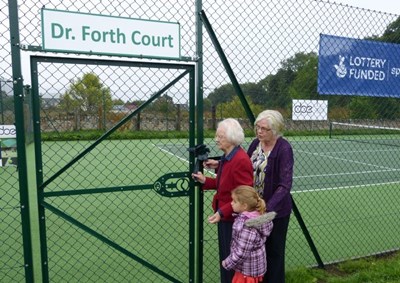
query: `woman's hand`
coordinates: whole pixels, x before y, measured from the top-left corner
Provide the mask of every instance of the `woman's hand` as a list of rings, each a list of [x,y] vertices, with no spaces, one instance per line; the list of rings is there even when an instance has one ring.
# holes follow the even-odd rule
[[[203,162],[203,166],[208,169],[214,169],[218,168],[219,164],[219,161],[214,159],[207,159],[207,160]]]
[[[205,183],[206,178],[200,171],[196,173],[192,173],[192,177],[194,180],[203,184]]]
[[[216,213],[208,218],[209,223],[213,224],[218,223],[221,219],[221,217],[219,213],[220,212],[216,212]]]

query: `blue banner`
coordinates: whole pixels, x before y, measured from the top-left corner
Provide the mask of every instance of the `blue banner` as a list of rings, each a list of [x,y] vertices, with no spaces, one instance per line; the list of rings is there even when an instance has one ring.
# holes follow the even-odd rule
[[[318,72],[318,94],[341,95],[373,96],[380,97],[400,97],[400,45],[375,41],[341,37],[320,34],[320,38]]]

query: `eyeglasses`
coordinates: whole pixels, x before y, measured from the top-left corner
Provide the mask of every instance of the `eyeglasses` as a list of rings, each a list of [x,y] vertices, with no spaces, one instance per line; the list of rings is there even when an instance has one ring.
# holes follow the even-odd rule
[[[257,124],[255,127],[255,131],[259,131],[264,132],[264,133],[272,130],[273,129],[258,126]]]

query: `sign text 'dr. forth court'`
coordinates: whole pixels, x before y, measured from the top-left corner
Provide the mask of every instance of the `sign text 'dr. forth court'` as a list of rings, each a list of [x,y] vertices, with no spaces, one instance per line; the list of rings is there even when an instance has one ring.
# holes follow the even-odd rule
[[[73,52],[79,52],[95,54],[109,54],[147,57],[156,58],[180,58],[180,27],[178,23],[143,20],[88,14],[77,13],[54,10],[42,9],[42,32],[43,36],[42,41],[43,49],[52,51]]]

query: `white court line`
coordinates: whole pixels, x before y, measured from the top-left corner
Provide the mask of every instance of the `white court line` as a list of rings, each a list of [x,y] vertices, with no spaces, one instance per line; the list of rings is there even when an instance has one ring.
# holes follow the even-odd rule
[[[292,144],[296,145],[297,144],[334,144],[351,143],[360,142],[358,143],[368,144],[368,142],[361,142],[358,140],[349,140],[337,139],[319,140],[294,140],[289,137],[286,137],[288,141]],[[375,141],[377,140],[373,140],[371,141]]]
[[[293,191],[291,192],[292,194],[299,193],[303,193],[316,192],[323,191],[338,190],[343,189],[356,188],[367,187],[384,185],[395,184],[400,184],[400,181],[395,181],[395,182],[377,183],[372,184],[356,185],[349,186],[335,187],[318,189],[310,190]]]
[[[182,161],[189,163],[190,162],[186,159],[178,156],[169,151],[162,148],[158,146],[153,143],[152,144],[153,146],[157,148],[163,152],[173,156],[177,158]]]
[[[339,173],[329,174],[325,174],[309,175],[295,176],[294,179],[309,178],[318,177],[322,177],[341,176],[348,175],[367,174],[373,173],[388,172],[393,172],[400,171],[400,169],[388,169],[386,170],[375,170],[367,171],[351,172]]]
[[[395,169],[382,167],[386,169],[386,170],[367,171],[357,172],[352,172],[333,174],[308,175],[306,176],[294,176],[294,179],[309,178],[316,177],[335,176],[348,175],[361,174],[365,174],[383,172],[391,172],[400,171],[400,169]],[[152,143],[153,146],[157,148],[163,152],[172,156],[178,159],[187,163],[189,163],[190,162],[186,159],[178,156],[169,151],[162,148]],[[351,186],[337,187],[336,189],[345,188],[357,187],[364,186],[369,186],[367,185],[361,185],[359,186]],[[217,175],[213,172],[209,170],[206,169],[204,170],[213,176]],[[336,188],[331,188],[327,189],[324,189],[312,190],[312,192],[322,190],[329,190],[334,189]],[[293,193],[296,192],[296,193],[301,192],[311,192],[309,191],[293,191]],[[316,155],[320,155],[318,154],[312,153],[312,154]],[[304,152],[307,153],[311,153],[309,152]],[[393,183],[397,183],[399,182],[395,182]],[[374,185],[376,184],[372,184],[370,185]]]
[[[189,160],[186,159],[178,156],[169,151],[162,148],[158,146],[153,143],[152,144],[152,145],[160,150],[165,153],[171,155],[176,158],[187,163],[189,163]],[[209,170],[205,169],[204,170],[213,176],[215,176],[217,175],[213,172]]]
[[[377,149],[373,149],[375,150],[358,150],[336,151],[328,151],[325,153],[330,154],[341,154],[354,153],[358,153],[375,152],[373,153],[380,152],[388,152],[393,153],[394,151],[390,149],[381,150]]]
[[[328,155],[316,153],[306,151],[298,150],[298,152],[302,152],[308,154],[314,155],[317,156],[326,157],[337,160],[349,162],[370,166],[376,167],[379,168],[387,169],[391,170],[395,170],[397,168],[392,168],[378,165],[352,160],[341,158],[336,157]]]

